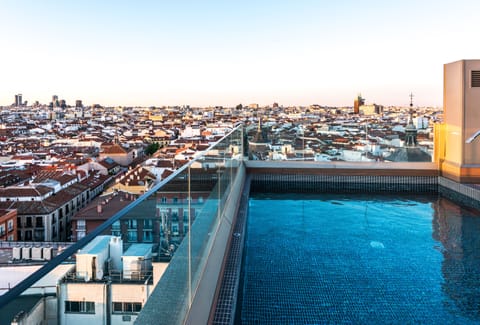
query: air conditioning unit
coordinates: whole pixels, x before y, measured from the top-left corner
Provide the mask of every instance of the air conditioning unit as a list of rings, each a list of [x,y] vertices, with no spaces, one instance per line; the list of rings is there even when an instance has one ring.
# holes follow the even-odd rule
[[[43,247],[43,258],[46,260],[51,260],[53,257],[53,248],[51,247]]]
[[[32,259],[31,258],[31,247],[22,247],[22,255],[23,259],[28,260]]]
[[[32,247],[31,252],[31,259],[34,260],[43,260],[43,251],[42,247]]]
[[[152,244],[132,244],[126,252],[122,255],[123,265],[123,278],[126,280],[141,280],[146,272],[151,271],[152,265],[151,261],[152,251]]]
[[[12,252],[12,259],[14,260],[18,260],[22,259],[22,247],[13,247]]]

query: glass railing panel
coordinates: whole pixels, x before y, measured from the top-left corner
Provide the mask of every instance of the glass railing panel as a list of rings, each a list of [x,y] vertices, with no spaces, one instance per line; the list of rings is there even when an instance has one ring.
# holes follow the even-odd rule
[[[233,132],[196,160],[186,169],[186,176],[180,179],[187,181],[178,188],[186,189],[188,193],[182,196],[191,198],[187,203],[191,207],[183,207],[183,211],[187,211],[186,220],[188,220],[188,232],[174,253],[170,264],[156,288],[163,294],[156,296],[156,311],[161,319],[173,324],[183,322],[195,294],[218,230],[230,189],[232,181],[235,177],[242,158],[241,130]],[[166,197],[166,192],[175,182],[171,182],[158,191],[159,195]],[[179,198],[180,193],[176,193]],[[186,276],[187,281],[183,281]],[[164,198],[161,202],[165,202]]]
[[[157,281],[162,290],[162,299],[156,313],[166,315],[169,323],[180,323],[184,320],[194,296],[217,230],[235,178],[244,153],[243,147],[244,139],[241,126],[191,161],[185,161],[173,174],[169,175],[147,193],[113,193],[104,200],[116,200],[126,203],[126,207],[76,242],[54,250],[49,262],[0,297],[0,313],[7,304],[12,303],[22,294],[27,295],[39,289],[35,285],[56,273],[58,286],[54,285],[50,289],[58,294],[59,315],[67,314],[76,308],[101,308],[111,321],[115,321],[125,308],[144,308],[133,304],[126,304],[112,301],[107,303],[81,306],[75,302],[69,303],[64,293],[68,285],[94,281],[109,287],[141,280],[150,287],[145,291],[151,293]],[[137,245],[148,249],[149,253],[143,253],[149,267],[143,267],[138,271],[126,270],[124,254]],[[86,261],[87,250],[92,250],[98,241],[107,243],[112,258],[106,258],[101,251],[95,253],[96,259]],[[161,272],[155,273],[155,268],[150,266],[151,263],[161,266]],[[95,209],[100,214],[103,205],[104,201]],[[133,321],[138,313],[133,313]]]

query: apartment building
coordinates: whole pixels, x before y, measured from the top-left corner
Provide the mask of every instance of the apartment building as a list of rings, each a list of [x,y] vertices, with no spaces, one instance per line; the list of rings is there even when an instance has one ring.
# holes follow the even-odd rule
[[[123,243],[119,236],[98,236],[76,255],[76,266],[74,270],[66,275],[58,286],[58,306],[59,324],[133,324],[146,302],[159,278],[154,280],[152,258],[152,245],[146,244],[136,244],[130,245],[129,249],[123,252]],[[164,271],[166,265],[162,263],[157,266]]]
[[[17,241],[17,209],[8,209],[6,210],[0,210],[0,241]]]
[[[26,185],[9,186],[0,190],[0,209],[15,209],[17,213],[15,222],[16,232],[15,239],[22,241],[71,241],[71,217],[85,206],[97,195],[102,191],[109,178],[92,175],[79,182],[76,175],[54,172],[56,173],[41,173],[32,181]]]

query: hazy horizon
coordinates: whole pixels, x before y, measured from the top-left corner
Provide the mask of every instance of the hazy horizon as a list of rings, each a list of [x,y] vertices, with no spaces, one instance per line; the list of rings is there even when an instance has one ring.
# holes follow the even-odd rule
[[[188,1],[176,2],[154,1],[84,1],[74,2],[54,0],[39,1],[29,0],[5,1],[0,4],[0,27],[6,32],[1,39],[0,57],[2,76],[0,83],[0,107],[14,103],[14,95],[20,92],[30,105],[36,100],[48,105],[53,94],[73,105],[80,98],[86,106],[96,103],[106,106],[162,106],[189,105],[193,107],[247,105],[254,102],[264,107],[276,102],[283,106],[300,105],[352,106],[357,93],[361,93],[367,104],[375,103],[387,106],[408,106],[410,91],[415,94],[415,106],[441,107],[443,100],[443,64],[463,59],[474,59],[480,52],[480,44],[476,43],[476,16],[480,3],[471,1],[407,1],[388,3],[381,1],[257,1],[228,2],[224,1]]]

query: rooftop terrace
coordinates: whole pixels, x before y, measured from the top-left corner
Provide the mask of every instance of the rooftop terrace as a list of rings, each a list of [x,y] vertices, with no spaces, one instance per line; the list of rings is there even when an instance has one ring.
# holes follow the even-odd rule
[[[157,231],[152,238],[156,251],[151,253],[157,256],[167,251],[173,255],[169,265],[136,320],[137,324],[201,324],[211,322],[221,324],[231,324],[235,305],[225,307],[224,300],[234,297],[239,284],[236,275],[228,272],[238,267],[238,262],[229,258],[241,250],[243,237],[242,223],[245,219],[245,201],[248,197],[249,189],[288,192],[334,191],[369,192],[387,191],[394,192],[405,191],[439,193],[474,206],[480,205],[480,190],[474,185],[460,184],[441,177],[435,163],[387,163],[307,162],[299,161],[285,162],[245,161],[242,127],[238,127],[203,154],[181,167],[173,174],[109,219],[93,232],[68,248],[42,268],[0,298],[0,309],[16,298],[26,289],[80,249],[84,249],[92,239],[101,234],[111,234],[111,225],[118,221],[126,221],[136,218],[153,219]],[[209,185],[200,187],[208,193],[192,210],[192,191],[201,184]],[[181,227],[186,231],[181,243],[173,240],[173,233]],[[124,241],[127,245],[131,240],[126,236]],[[216,314],[220,307],[220,314]]]

